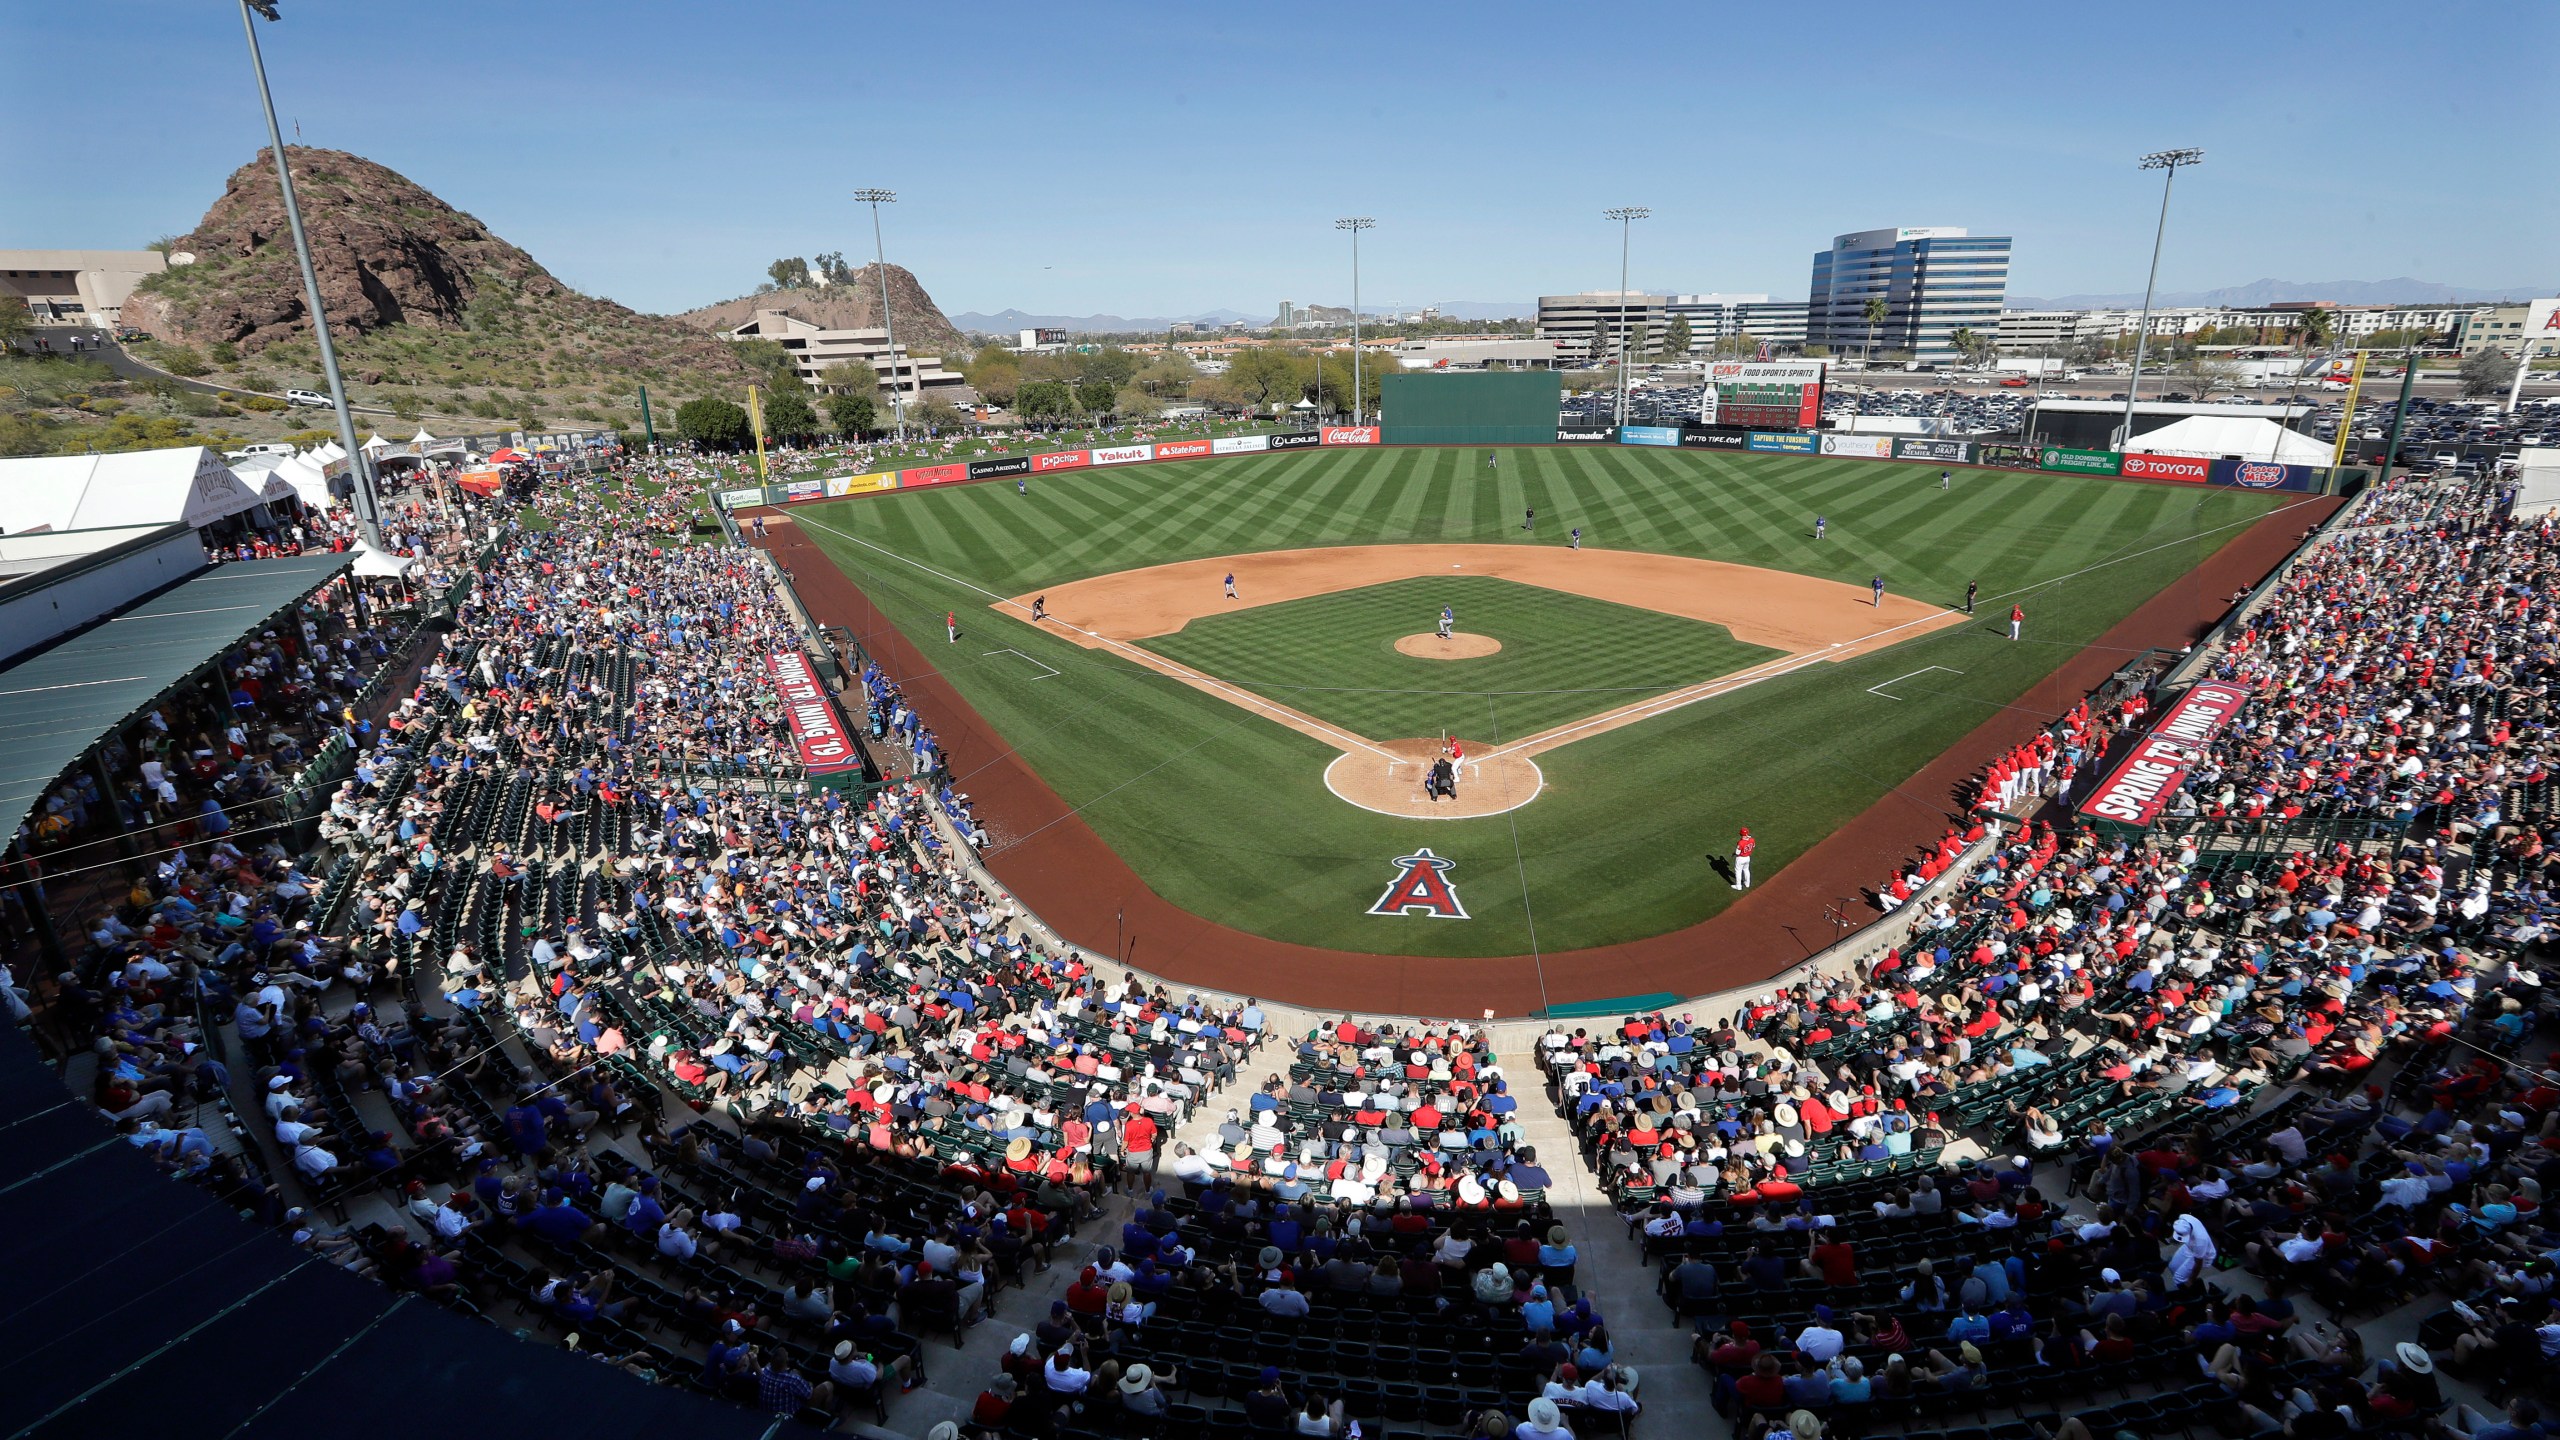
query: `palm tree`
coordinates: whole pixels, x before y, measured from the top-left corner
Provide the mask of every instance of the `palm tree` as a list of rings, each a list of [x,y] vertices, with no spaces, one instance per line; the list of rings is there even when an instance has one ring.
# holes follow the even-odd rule
[[[1867,351],[1871,354],[1876,327],[1889,316],[1889,306],[1883,297],[1877,296],[1866,299],[1861,312],[1868,328]],[[1862,355],[1862,365],[1867,364],[1868,355]]]

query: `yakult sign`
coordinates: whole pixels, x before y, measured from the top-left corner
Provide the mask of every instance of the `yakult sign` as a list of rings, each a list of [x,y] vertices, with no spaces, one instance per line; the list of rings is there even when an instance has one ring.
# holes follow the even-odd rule
[[[2090,821],[2139,828],[2150,827],[2197,761],[2203,748],[2221,733],[2251,696],[2247,687],[2223,682],[2198,683],[2164,712],[2155,726],[2105,775],[2077,808]]]
[[[782,705],[799,761],[810,775],[832,774],[860,767],[859,755],[841,723],[835,705],[815,675],[805,652],[774,652],[768,655],[768,672]]]

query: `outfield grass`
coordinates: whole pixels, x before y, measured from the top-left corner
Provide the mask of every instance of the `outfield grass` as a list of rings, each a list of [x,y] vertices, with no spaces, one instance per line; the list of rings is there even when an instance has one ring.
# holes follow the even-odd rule
[[[1758,833],[1763,877],[1895,787],[2002,705],[2056,715],[2072,701],[2047,679],[2063,660],[2282,501],[2282,497],[2054,475],[1966,470],[1942,493],[1934,465],[1595,447],[1514,451],[1491,473],[1475,449],[1334,450],[1043,475],[1022,496],[1009,484],[963,486],[797,507],[792,515],[943,667],[963,693],[1154,889],[1194,912],[1277,938],[1357,950],[1461,956],[1565,949],[1653,935],[1706,918],[1733,898],[1709,867],[1744,823]],[[986,608],[992,599],[1151,563],[1302,546],[1417,541],[1556,544],[1576,524],[1590,546],[1660,551],[1795,571],[1862,587],[1878,572],[1897,593],[1953,605],[1979,580],[1982,617],[1839,665],[1819,665],[1545,753],[1541,798],[1508,816],[1418,822],[1359,811],[1330,795],[1320,779],[1331,750],[1119,657],[1088,650]],[[1453,860],[1469,923],[1365,916],[1400,855],[1422,840]],[[1485,737],[1530,733],[1544,697],[1491,693],[1470,698]],[[940,622],[946,608],[978,618],[966,644],[946,647]],[[2009,643],[2002,620],[2013,597],[2028,609],[2027,640]],[[1518,518],[1534,504],[1542,535],[1524,538]],[[1950,797],[1930,793],[1909,800],[1937,812]],[[1828,516],[1827,539],[1811,540],[1813,514]]]
[[[1178,632],[1141,642],[1158,653],[1373,740],[1434,737],[1449,732],[1495,742],[1530,734],[1780,656],[1783,652],[1736,641],[1724,627],[1492,577],[1476,576],[1403,580],[1193,620]],[[1408,656],[1394,649],[1399,638],[1432,630],[1443,604],[1454,606],[1460,630],[1493,637],[1504,647],[1494,655],[1455,661]],[[1487,699],[1498,700],[1506,735],[1485,734]]]

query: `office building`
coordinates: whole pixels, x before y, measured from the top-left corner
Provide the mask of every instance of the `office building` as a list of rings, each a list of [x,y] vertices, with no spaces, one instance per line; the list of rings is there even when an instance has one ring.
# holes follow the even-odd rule
[[[723,334],[730,340],[766,339],[778,343],[791,355],[796,375],[815,392],[829,395],[839,388],[829,371],[840,365],[860,365],[870,369],[880,390],[890,389],[893,370],[898,388],[909,405],[925,399],[942,399],[955,404],[975,403],[964,377],[944,369],[938,357],[912,357],[903,345],[891,347],[886,330],[875,328],[843,330],[828,329],[782,311],[759,309],[747,323]]]
[[[2523,347],[2529,307],[2523,303],[2478,308],[2466,316],[2458,335],[2459,354],[2465,356],[2491,349],[2513,356]],[[2560,334],[2546,331],[2533,337],[2532,356],[2538,359],[2560,355]]]
[[[1951,339],[1959,329],[1993,336],[2000,322],[2011,248],[2009,237],[1972,236],[1963,227],[1897,227],[1842,234],[1814,257],[1808,298],[1807,343],[1827,345],[1834,354],[1906,352],[1923,363],[1951,364],[1959,357]],[[1870,322],[1867,312],[1869,300],[1883,301],[1883,318]]]
[[[1631,333],[1640,336],[1639,355],[1659,347],[1668,329],[1671,297],[1640,292],[1592,291],[1569,295],[1539,297],[1536,332],[1539,338],[1559,341],[1558,354],[1563,358],[1605,363],[1617,361],[1625,337]]]
[[[34,323],[110,327],[120,321],[122,305],[141,281],[168,268],[172,259],[157,251],[48,250],[0,250],[0,296],[23,299]],[[181,253],[175,263],[191,263],[193,256]]]

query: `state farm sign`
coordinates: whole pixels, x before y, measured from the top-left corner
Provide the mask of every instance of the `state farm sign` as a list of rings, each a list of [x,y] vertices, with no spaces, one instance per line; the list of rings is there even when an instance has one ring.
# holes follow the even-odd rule
[[[1154,446],[1155,459],[1167,459],[1206,455],[1213,453],[1213,442],[1205,440],[1161,442]]]
[[[2206,483],[2210,473],[2210,461],[2201,458],[2133,453],[2127,453],[2123,458],[2121,472],[2122,477],[2194,483]]]

